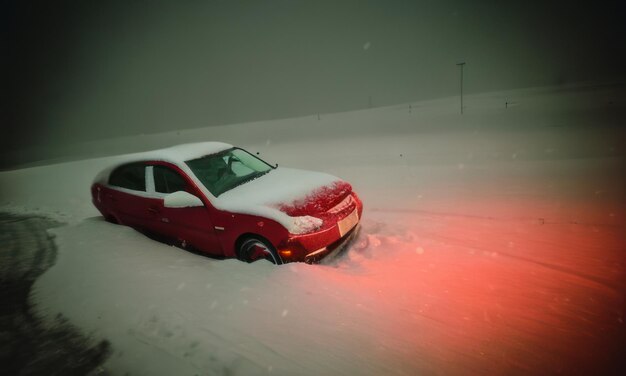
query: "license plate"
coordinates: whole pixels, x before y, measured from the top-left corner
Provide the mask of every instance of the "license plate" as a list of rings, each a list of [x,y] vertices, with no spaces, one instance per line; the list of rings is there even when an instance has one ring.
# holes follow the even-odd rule
[[[356,208],[353,212],[346,217],[340,221],[339,220],[338,225],[341,238],[342,237],[347,233],[357,224],[359,219],[358,216],[358,212]]]

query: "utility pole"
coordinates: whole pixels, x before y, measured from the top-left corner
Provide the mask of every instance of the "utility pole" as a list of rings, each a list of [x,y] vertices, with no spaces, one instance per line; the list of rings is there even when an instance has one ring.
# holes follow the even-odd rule
[[[460,89],[461,109],[461,114],[463,114],[463,74],[465,62],[463,62],[455,64],[460,67],[460,73],[461,71],[460,80]]]

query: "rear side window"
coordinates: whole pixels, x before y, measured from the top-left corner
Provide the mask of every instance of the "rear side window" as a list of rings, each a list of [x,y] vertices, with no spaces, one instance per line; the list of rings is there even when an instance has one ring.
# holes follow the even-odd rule
[[[187,184],[180,174],[173,170],[164,166],[156,165],[153,167],[155,188],[156,192],[165,193],[171,193],[179,191],[187,191]]]
[[[146,191],[145,178],[145,165],[141,163],[132,163],[134,164],[129,164],[119,167],[112,172],[109,179],[109,184],[111,185],[133,190],[142,191]]]

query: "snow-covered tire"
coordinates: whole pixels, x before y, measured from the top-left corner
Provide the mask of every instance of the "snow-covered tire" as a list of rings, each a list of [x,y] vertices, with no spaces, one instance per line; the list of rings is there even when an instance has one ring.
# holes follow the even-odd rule
[[[278,265],[283,264],[281,257],[278,254],[274,246],[273,246],[265,239],[254,237],[247,237],[240,242],[237,251],[237,257],[241,260],[250,263],[263,259],[266,259],[271,262]]]

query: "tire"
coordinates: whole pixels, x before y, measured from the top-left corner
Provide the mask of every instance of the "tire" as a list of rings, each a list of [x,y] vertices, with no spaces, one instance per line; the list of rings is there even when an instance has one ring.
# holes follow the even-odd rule
[[[277,265],[283,264],[283,262],[276,250],[267,240],[255,237],[249,237],[242,240],[239,245],[237,251],[237,255],[240,260],[250,263],[263,259],[265,259]]]

